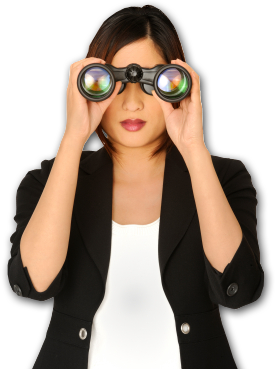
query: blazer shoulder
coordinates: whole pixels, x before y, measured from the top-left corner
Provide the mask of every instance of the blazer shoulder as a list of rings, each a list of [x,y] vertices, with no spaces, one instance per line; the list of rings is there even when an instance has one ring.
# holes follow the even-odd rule
[[[224,172],[228,170],[239,170],[245,168],[245,164],[240,160],[238,159],[228,158],[224,158],[221,156],[211,155],[211,158],[216,171],[219,172]]]
[[[248,169],[244,163],[240,159],[225,158],[217,156],[212,156],[213,163],[218,177],[224,191],[227,196],[232,195],[236,191],[244,190],[245,191],[249,191],[249,193],[252,193],[253,200],[256,205],[258,201],[256,197],[258,192],[254,186],[252,177]]]
[[[221,167],[233,164],[234,165],[240,165],[240,163],[243,164],[241,161],[241,160],[233,158],[223,157],[215,155],[211,155],[213,163],[218,169],[221,169]]]
[[[232,181],[232,183],[245,181],[249,185],[252,181],[251,175],[242,161],[238,159],[227,158],[223,158],[222,156],[211,155],[211,156],[215,171],[222,185],[226,185]]]
[[[44,159],[41,163],[40,168],[33,169],[27,172],[27,175],[31,175],[33,177],[38,181],[44,185],[46,184],[48,178],[55,160],[56,156],[50,159]],[[95,152],[93,151],[82,151],[81,155],[80,160],[81,161],[87,157],[90,153]]]
[[[80,161],[81,161],[86,158],[92,153],[97,152],[94,150],[85,150],[87,151],[82,151]]]

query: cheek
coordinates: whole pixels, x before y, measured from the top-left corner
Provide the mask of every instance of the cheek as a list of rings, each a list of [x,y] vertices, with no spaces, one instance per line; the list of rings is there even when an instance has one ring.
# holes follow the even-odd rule
[[[112,101],[105,111],[102,117],[101,123],[104,129],[109,129],[110,123],[112,124],[117,116],[117,113],[119,110],[115,101]]]
[[[166,129],[166,125],[163,112],[161,110],[157,109],[153,109],[151,113],[151,114],[148,115],[147,120],[149,124],[149,128],[151,133],[155,135],[159,135],[165,131]]]
[[[151,120],[157,122],[160,126],[164,126],[166,127],[165,121],[164,114],[159,103],[156,104],[153,103],[149,108],[147,117]]]
[[[112,117],[115,113],[119,109],[115,101],[116,100],[112,101],[105,111],[103,115],[103,118],[106,119]]]

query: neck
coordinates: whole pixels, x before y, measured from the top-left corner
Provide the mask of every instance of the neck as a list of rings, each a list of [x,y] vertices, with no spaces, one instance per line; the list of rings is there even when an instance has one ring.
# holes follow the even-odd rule
[[[150,158],[151,154],[155,148],[154,147],[148,148],[137,147],[135,148],[125,148],[115,157],[113,157],[113,174],[115,178],[121,178],[121,180],[133,181],[140,182],[156,177],[164,172],[166,154],[166,150],[161,151],[161,152],[152,158]]]

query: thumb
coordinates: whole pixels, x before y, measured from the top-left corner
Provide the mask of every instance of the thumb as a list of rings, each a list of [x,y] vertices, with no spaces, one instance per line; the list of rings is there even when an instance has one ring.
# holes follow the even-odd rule
[[[114,99],[118,94],[118,93],[120,90],[122,86],[122,82],[121,81],[117,81],[115,84],[115,87],[113,93],[110,97],[111,100],[111,98]]]
[[[110,96],[110,97],[98,103],[101,107],[102,111],[104,112],[117,95],[122,85],[122,83],[121,81],[117,81],[115,84],[115,87],[113,92]]]
[[[115,84],[115,87],[113,92],[109,98],[107,99],[109,102],[110,98],[112,101],[117,95],[122,85],[122,82],[121,81],[117,81]]]
[[[174,109],[171,103],[163,100],[156,94],[155,90],[152,90],[152,93],[153,95],[160,105],[164,114],[166,120],[171,113]]]

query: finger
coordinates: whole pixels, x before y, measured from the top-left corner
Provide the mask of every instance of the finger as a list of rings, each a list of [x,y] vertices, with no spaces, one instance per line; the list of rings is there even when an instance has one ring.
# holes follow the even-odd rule
[[[171,63],[177,64],[183,66],[189,73],[191,77],[192,81],[191,94],[190,93],[191,99],[191,101],[195,104],[196,104],[200,103],[201,99],[200,98],[200,78],[198,74],[194,71],[192,67],[190,67],[187,63],[180,60],[181,59],[175,59],[177,60],[172,60]]]
[[[194,71],[192,67],[190,67],[187,63],[180,60],[181,59],[177,59],[175,60],[171,60],[171,64],[175,64],[183,66],[189,73],[192,78],[194,77],[194,75],[199,78],[198,74]]]
[[[102,59],[98,58],[96,58],[92,56],[93,57],[86,58],[79,60],[76,62],[72,64],[71,63],[72,68],[78,68],[82,65],[84,67],[85,67],[89,64],[96,63],[102,64],[106,64],[106,61]]]

